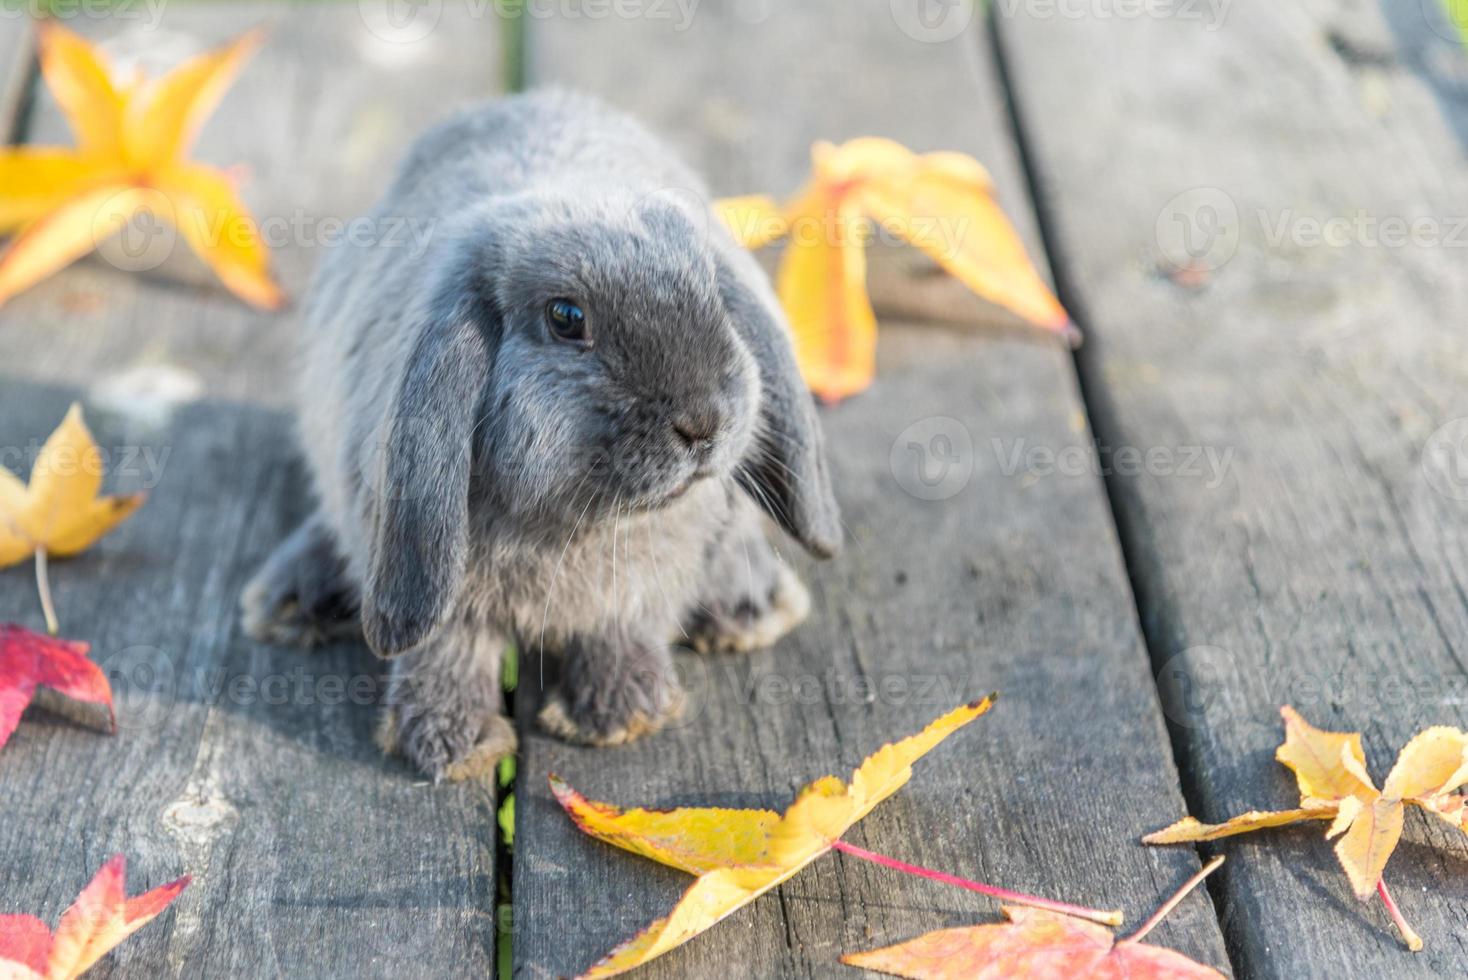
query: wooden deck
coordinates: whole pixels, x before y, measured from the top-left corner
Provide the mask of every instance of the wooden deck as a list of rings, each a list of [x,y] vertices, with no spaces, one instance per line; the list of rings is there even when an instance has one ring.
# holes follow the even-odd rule
[[[118,487],[151,486],[150,505],[87,559],[52,568],[66,634],[90,641],[117,689],[123,730],[112,740],[34,710],[0,757],[0,910],[56,916],[107,854],[127,851],[134,887],[194,873],[176,911],[126,943],[98,976],[488,976],[495,968],[500,882],[513,881],[513,973],[531,979],[571,974],[672,905],[683,877],[580,836],[549,799],[544,776],[553,769],[592,796],[629,803],[771,805],[963,700],[998,689],[996,710],[923,763],[912,783],[853,830],[854,843],[930,866],[1144,916],[1199,865],[1197,852],[1135,843],[1190,810],[1208,818],[1293,800],[1293,781],[1272,760],[1283,702],[1325,727],[1363,730],[1374,772],[1421,726],[1468,722],[1468,481],[1429,447],[1458,447],[1468,409],[1468,233],[1468,163],[1455,129],[1468,62],[1447,36],[1354,0],[1241,0],[1170,16],[1060,16],[1055,5],[995,2],[992,18],[901,0],[737,0],[644,4],[638,17],[573,2],[505,26],[483,1],[421,3],[394,34],[369,0],[357,4],[169,5],[156,31],[141,17],[75,21],[119,54],[164,62],[262,21],[273,33],[202,134],[200,158],[246,165],[254,215],[292,230],[275,254],[285,284],[299,296],[317,258],[320,223],[363,211],[413,134],[452,109],[505,88],[505,38],[518,34],[525,83],[583,86],[635,112],[672,140],[725,193],[792,190],[807,170],[810,141],[870,134],[975,154],[993,171],[1005,204],[1089,337],[1078,357],[1026,334],[904,251],[875,254],[872,281],[883,325],[878,384],[824,415],[850,544],[840,560],[804,568],[816,600],[812,620],[773,650],[747,657],[681,658],[693,703],[680,728],[619,750],[576,750],[534,730],[542,665],[527,657],[513,704],[522,736],[514,853],[498,846],[493,787],[431,787],[371,746],[377,664],[350,645],[307,656],[250,642],[234,616],[240,585],[308,505],[291,444],[285,375],[297,318],[250,313],[183,254],[142,275],[89,259],[0,309],[0,447],[26,447],[82,397],[104,449],[137,449]],[[1452,976],[1468,968],[1468,841],[1414,818],[1388,874],[1427,950],[1404,952],[1378,903],[1358,905],[1315,826],[1227,843],[1227,866],[1162,925],[1153,938],[1239,977]],[[643,976],[857,976],[838,955],[993,916],[992,903],[834,855],[644,971]],[[0,132],[40,144],[68,138],[35,73],[24,22],[0,17]],[[965,477],[940,501],[914,495],[916,457],[892,448],[940,432],[956,438]],[[0,572],[0,619],[39,625],[28,568]],[[126,407],[181,376],[203,393],[164,417]],[[1355,219],[1438,222],[1396,246]],[[1310,240],[1307,219],[1356,222],[1343,244]],[[1095,437],[1111,467],[1048,468],[1045,453],[1084,459]]]

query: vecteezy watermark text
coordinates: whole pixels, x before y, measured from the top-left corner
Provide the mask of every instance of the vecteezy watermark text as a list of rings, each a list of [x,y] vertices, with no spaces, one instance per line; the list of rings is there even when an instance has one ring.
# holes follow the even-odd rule
[[[1226,478],[1235,456],[1235,448],[1204,445],[1184,446],[1102,446],[1078,444],[1057,448],[1042,444],[1032,445],[1024,438],[1009,440],[996,437],[991,442],[1002,475],[1012,477],[1023,474],[1035,477],[1121,476],[1126,477],[1150,476],[1202,480],[1206,489],[1217,489]]]
[[[510,20],[525,18],[537,20],[602,20],[606,19],[670,21],[675,32],[683,32],[691,26],[700,0],[464,0],[460,13],[472,20],[495,18]],[[444,9],[444,0],[358,0],[359,15],[368,32],[389,44],[406,45],[424,41],[438,28]]]
[[[994,10],[998,16],[1011,18],[1020,15],[1033,20],[1064,20],[1133,21],[1146,19],[1199,22],[1205,30],[1214,31],[1222,27],[1233,0],[994,0]]]
[[[171,446],[122,445],[106,448],[94,447],[81,452],[67,446],[53,447],[46,455],[46,470],[49,475],[63,478],[81,475],[120,478],[139,489],[154,490],[160,483],[171,452]],[[43,443],[34,439],[22,446],[0,446],[0,466],[14,473],[32,472],[42,455]]]
[[[1293,207],[1244,209],[1221,187],[1193,187],[1172,197],[1160,210],[1155,225],[1155,237],[1162,259],[1177,269],[1214,271],[1231,260],[1245,240],[1275,253],[1292,249],[1364,249],[1387,250],[1468,248],[1468,214],[1398,214],[1377,212],[1363,208],[1333,213],[1301,210]]]
[[[259,220],[245,214],[229,211],[179,212],[165,194],[153,193],[133,211],[124,211],[104,205],[93,224],[94,243],[100,248],[106,242],[113,243],[108,259],[138,272],[161,264],[175,247],[179,222],[188,222],[195,238],[212,248],[224,244],[247,249],[259,241],[272,250],[286,247],[315,248],[342,245],[402,249],[409,260],[421,258],[429,247],[438,224],[435,219],[417,216],[371,215],[349,218],[311,213],[298,209],[288,214],[269,215]]]
[[[742,677],[736,668],[725,667],[726,678],[738,704],[776,706],[828,704],[833,705],[860,705],[877,703],[885,705],[949,705],[962,703],[974,696],[966,679],[953,675],[933,673],[892,672],[877,674],[843,674],[832,666],[821,673],[799,673],[795,674],[748,672]]]
[[[153,30],[158,27],[168,0],[0,0],[0,20],[24,18],[28,20],[50,19],[60,21],[91,20],[107,20],[111,22],[141,22],[142,30]]]

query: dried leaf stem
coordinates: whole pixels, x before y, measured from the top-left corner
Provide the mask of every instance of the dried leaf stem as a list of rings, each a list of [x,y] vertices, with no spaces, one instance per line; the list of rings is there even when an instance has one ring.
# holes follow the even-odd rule
[[[1224,855],[1218,855],[1193,876],[1172,896],[1163,903],[1135,932],[1119,941],[1124,942],[1139,942],[1149,933],[1192,891],[1215,870],[1224,863]]]
[[[1024,894],[915,865],[869,851],[841,839],[833,842],[833,848],[846,854],[906,873],[980,893],[1000,901],[1052,911],[1085,919],[1105,925],[1118,926],[1123,920],[1122,912],[1115,910],[1099,910]]]
[[[1420,937],[1405,920],[1388,889],[1383,878],[1378,881],[1377,891],[1383,902],[1391,919],[1409,950],[1413,952],[1419,952],[1423,947],[1423,942]]]
[[[59,623],[55,610],[49,581],[48,562],[48,551],[44,548],[37,548],[35,555],[36,577],[39,596],[48,632],[52,636],[57,636],[59,632]]]

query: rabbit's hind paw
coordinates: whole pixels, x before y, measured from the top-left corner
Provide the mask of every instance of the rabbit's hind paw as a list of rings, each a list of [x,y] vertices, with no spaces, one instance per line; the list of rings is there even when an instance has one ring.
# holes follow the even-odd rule
[[[340,558],[322,518],[317,514],[300,526],[271,555],[243,591],[240,605],[242,626],[248,636],[265,643],[306,647],[318,646],[334,640],[361,636],[360,607],[357,588],[348,578],[345,562]]]
[[[769,647],[802,622],[809,613],[811,602],[808,590],[789,567],[780,562],[776,567],[772,582],[764,589],[745,590],[737,596],[707,599],[693,610],[684,627],[687,635],[678,641],[701,653],[730,652],[748,652]]]

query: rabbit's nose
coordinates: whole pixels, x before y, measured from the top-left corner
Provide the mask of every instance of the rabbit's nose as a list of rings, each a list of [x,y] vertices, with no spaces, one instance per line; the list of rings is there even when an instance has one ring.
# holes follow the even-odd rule
[[[712,447],[717,437],[720,426],[720,421],[716,413],[684,413],[675,417],[672,422],[672,427],[679,438],[690,450],[700,454],[706,454]]]

